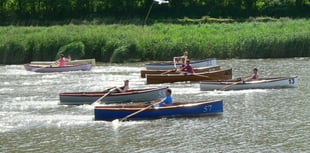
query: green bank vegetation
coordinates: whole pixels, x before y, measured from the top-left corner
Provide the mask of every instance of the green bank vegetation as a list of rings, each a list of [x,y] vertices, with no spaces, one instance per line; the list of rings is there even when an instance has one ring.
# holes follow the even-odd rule
[[[156,24],[144,27],[135,25],[73,25],[42,27],[18,27],[12,26],[0,27],[0,63],[5,64],[12,64],[25,63],[34,60],[55,60],[60,52],[71,55],[76,58],[96,58],[97,61],[108,62],[122,62],[135,61],[158,60],[171,60],[172,56],[180,55],[186,49],[190,51],[191,58],[206,58],[210,57],[223,58],[276,58],[293,57],[310,56],[310,20],[303,19],[297,20],[283,19],[273,22],[266,22],[222,23],[188,25],[168,24]]]

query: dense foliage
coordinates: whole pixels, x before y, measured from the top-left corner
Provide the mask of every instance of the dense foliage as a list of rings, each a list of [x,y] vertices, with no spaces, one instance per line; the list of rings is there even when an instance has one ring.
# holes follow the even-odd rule
[[[4,25],[9,24],[19,24],[26,25],[35,24],[48,25],[50,21],[66,21],[64,23],[74,23],[74,18],[79,21],[88,20],[95,20],[98,18],[106,22],[112,19],[114,23],[116,23],[122,20],[130,19],[130,23],[135,22],[131,19],[134,18],[143,21],[148,9],[153,2],[153,0],[0,0],[0,24]],[[191,18],[199,18],[203,16],[231,18],[244,18],[261,16],[282,17],[310,17],[310,0],[169,0],[169,4],[159,5],[154,5],[150,18],[153,19],[172,19],[188,17]]]
[[[224,23],[189,25],[161,24],[155,24],[151,26],[123,25],[75,25],[40,27],[18,27],[14,26],[0,27],[0,63],[24,63],[33,60],[55,60],[57,54],[61,53],[70,54],[74,57],[91,58],[96,58],[97,61],[108,62],[142,61],[151,60],[171,60],[173,56],[180,55],[186,48],[190,53],[190,58],[206,58],[210,57],[223,58],[274,58],[310,56],[310,20],[292,20],[284,18],[278,21],[272,22],[251,22],[223,24]]]

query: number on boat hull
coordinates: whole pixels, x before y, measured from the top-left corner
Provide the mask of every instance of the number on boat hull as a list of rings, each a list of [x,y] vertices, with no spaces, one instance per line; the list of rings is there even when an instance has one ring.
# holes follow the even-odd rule
[[[204,112],[210,112],[212,109],[212,105],[206,105],[204,108]]]

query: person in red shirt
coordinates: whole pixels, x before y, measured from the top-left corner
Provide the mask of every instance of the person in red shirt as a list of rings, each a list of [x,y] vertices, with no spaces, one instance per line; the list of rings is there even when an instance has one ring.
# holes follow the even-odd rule
[[[180,71],[184,71],[188,73],[195,73],[192,66],[191,67],[190,61],[186,61],[186,64],[182,67],[181,67]]]
[[[55,62],[58,63],[59,63],[59,67],[64,67],[65,66],[67,62],[71,61],[71,57],[69,54],[68,58],[64,58],[66,57],[62,54],[61,53],[60,58]],[[52,67],[52,65],[49,66]]]

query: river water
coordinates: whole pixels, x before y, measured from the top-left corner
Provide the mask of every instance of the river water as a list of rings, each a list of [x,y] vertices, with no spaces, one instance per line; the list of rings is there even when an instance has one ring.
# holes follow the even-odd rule
[[[126,65],[106,65],[96,66],[89,72],[77,72],[42,74],[25,71],[22,65],[8,65],[0,66],[0,145],[0,152],[135,152],[262,152],[310,152],[310,146],[310,58],[295,58],[291,59],[238,60],[219,60],[218,64],[225,68],[233,67],[233,77],[240,77],[250,75],[253,67],[257,67],[261,76],[266,77],[289,76],[299,76],[299,88],[287,89],[254,90],[234,91],[200,91],[198,83],[191,84],[185,83],[164,84],[147,86],[144,79],[139,78],[139,71],[144,68],[142,63]],[[172,89],[175,101],[190,101],[224,99],[224,115],[206,117],[161,119],[149,121],[136,121],[124,122],[117,126],[105,121],[93,121],[94,115],[93,106],[88,105],[78,106],[70,106],[58,105],[58,93],[69,91],[99,91],[116,85],[121,87],[123,79],[129,79],[131,88],[138,88],[168,86]]]

